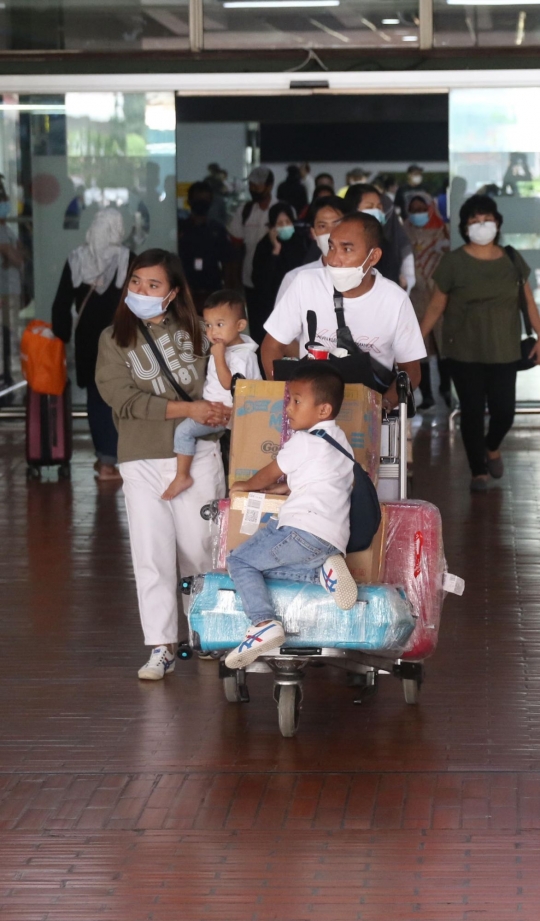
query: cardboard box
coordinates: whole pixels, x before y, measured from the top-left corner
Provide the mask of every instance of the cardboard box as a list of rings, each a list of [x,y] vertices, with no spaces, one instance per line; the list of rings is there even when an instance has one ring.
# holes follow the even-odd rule
[[[381,504],[381,523],[370,547],[366,550],[347,554],[346,559],[347,565],[356,582],[360,584],[375,584],[381,581],[384,564],[384,554],[386,545],[387,527],[387,518],[384,504]]]
[[[229,514],[227,541],[227,555],[230,551],[248,540],[250,535],[241,533],[242,522],[248,499],[248,493],[235,493],[231,499]],[[286,497],[267,494],[264,499],[261,518],[258,530],[265,527],[273,516],[277,515]]]
[[[238,380],[235,392],[231,446],[229,483],[246,480],[276,457],[281,445],[285,383],[270,381],[250,381]],[[381,396],[360,384],[345,386],[345,398],[337,422],[343,428],[356,457],[376,483],[380,457],[381,411]]]

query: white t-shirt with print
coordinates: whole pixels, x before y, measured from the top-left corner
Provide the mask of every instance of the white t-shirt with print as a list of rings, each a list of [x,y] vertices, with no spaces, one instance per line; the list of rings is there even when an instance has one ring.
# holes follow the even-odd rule
[[[241,374],[248,380],[262,380],[256,353],[258,349],[257,343],[247,335],[241,333],[242,344],[227,347],[225,351],[225,360],[232,375]],[[206,379],[203,390],[204,399],[215,402],[219,402],[229,406],[233,406],[233,398],[231,392],[222,387],[219,381],[214,356],[211,355],[208,363]]]
[[[402,363],[423,359],[427,354],[413,306],[405,291],[374,269],[375,281],[370,291],[358,298],[343,298],[345,322],[358,346],[387,368],[392,369],[395,362]],[[325,267],[299,273],[264,325],[265,330],[275,339],[283,344],[288,344],[296,339],[300,339],[300,356],[303,357],[305,344],[308,340],[307,311],[312,309],[317,315],[317,342],[335,349],[337,342],[337,322],[333,299],[333,284]]]
[[[276,460],[280,470],[287,476],[287,483],[291,492],[279,512],[278,527],[290,526],[310,533],[326,541],[345,554],[350,535],[350,505],[353,482],[353,462],[321,437],[310,434],[306,431],[297,431],[278,453]],[[342,429],[332,420],[316,424],[312,429],[325,429],[331,437],[353,456],[353,452]]]
[[[248,287],[253,287],[252,273],[254,256],[257,245],[268,231],[268,217],[270,207],[275,203],[276,199],[272,197],[269,208],[263,211],[257,202],[252,204],[251,211],[244,223],[242,217],[246,203],[241,204],[235,212],[228,229],[231,236],[239,240],[244,240],[245,252],[242,273],[242,283]]]
[[[286,273],[279,288],[276,299],[276,304],[291,286],[296,277],[302,272],[308,270],[323,267],[322,256],[317,260],[300,266]]]

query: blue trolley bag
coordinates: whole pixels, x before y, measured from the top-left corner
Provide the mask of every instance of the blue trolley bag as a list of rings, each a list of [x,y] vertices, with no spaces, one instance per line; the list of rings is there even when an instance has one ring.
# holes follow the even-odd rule
[[[354,483],[351,498],[350,521],[350,537],[346,553],[352,553],[364,550],[369,548],[381,522],[381,508],[375,487],[368,475],[354,457],[324,430],[313,430],[311,434],[323,438],[329,443],[353,462]]]

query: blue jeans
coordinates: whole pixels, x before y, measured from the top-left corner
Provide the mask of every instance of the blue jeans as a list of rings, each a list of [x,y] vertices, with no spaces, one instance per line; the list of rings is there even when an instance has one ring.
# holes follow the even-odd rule
[[[229,573],[241,598],[244,610],[253,625],[274,618],[274,611],[265,578],[318,584],[320,569],[328,557],[340,553],[335,546],[305,531],[286,526],[278,529],[276,520],[272,519],[267,526],[230,553],[227,561]]]
[[[175,454],[193,456],[195,453],[197,439],[210,434],[221,434],[226,430],[223,428],[217,428],[199,423],[191,419],[187,418],[180,423],[176,428],[174,436],[174,450]]]
[[[87,404],[88,420],[92,439],[98,460],[107,465],[115,465],[117,461],[117,454],[118,434],[112,418],[112,408],[105,403],[94,382],[87,385]]]

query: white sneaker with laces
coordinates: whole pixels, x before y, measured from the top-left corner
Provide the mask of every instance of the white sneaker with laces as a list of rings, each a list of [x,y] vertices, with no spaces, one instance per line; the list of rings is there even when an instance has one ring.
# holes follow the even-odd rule
[[[345,559],[342,555],[333,555],[327,559],[320,572],[320,582],[322,586],[332,597],[338,607],[343,610],[349,610],[353,607],[357,600],[358,592],[358,587],[353,577],[348,569]]]
[[[176,661],[176,657],[168,651],[166,644],[154,648],[151,653],[148,661],[138,672],[139,679],[152,680],[159,680],[163,679],[165,675],[174,671]]]
[[[244,668],[255,660],[263,653],[282,645],[285,639],[282,623],[275,621],[271,621],[266,624],[254,626],[248,630],[244,639],[237,647],[228,654],[225,660],[226,667],[233,669],[239,669]]]

